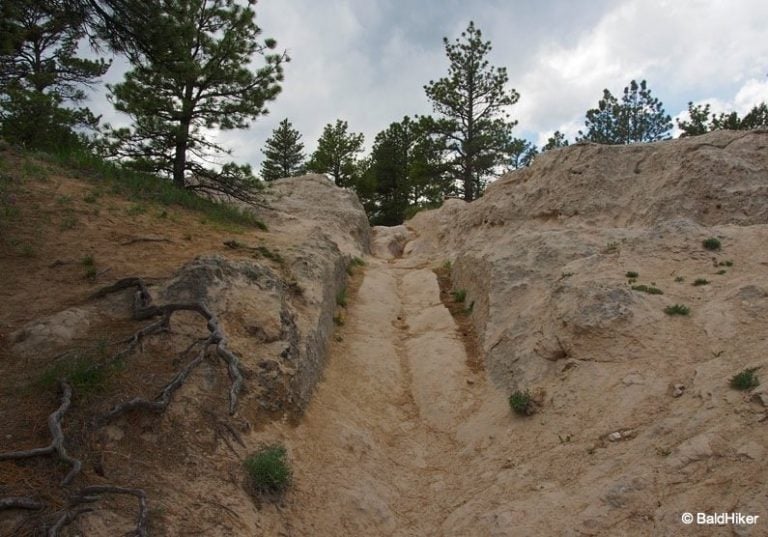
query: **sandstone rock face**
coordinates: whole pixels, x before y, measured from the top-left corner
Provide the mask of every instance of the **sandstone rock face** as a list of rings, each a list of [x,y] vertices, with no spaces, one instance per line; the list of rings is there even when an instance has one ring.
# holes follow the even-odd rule
[[[768,371],[765,328],[768,323],[768,132],[720,132],[688,139],[618,147],[582,144],[542,154],[530,168],[508,174],[489,186],[484,197],[470,204],[451,199],[441,209],[419,213],[406,225],[419,236],[403,248],[416,262],[437,264],[451,260],[453,289],[464,289],[481,342],[487,370],[501,397],[516,390],[542,390],[547,394],[541,410],[541,426],[516,428],[525,466],[507,484],[554,479],[569,499],[543,493],[512,495],[511,506],[530,515],[517,527],[559,534],[577,529],[575,534],[618,535],[680,534],[679,513],[740,504],[745,498],[764,497],[757,484],[768,479],[767,470],[750,461],[768,447],[758,424],[766,415],[759,396],[744,395],[728,386],[730,377],[746,368]],[[544,515],[550,500],[574,515],[570,523],[554,523]],[[664,309],[677,303],[691,308],[688,316],[668,316]],[[656,528],[624,517],[631,511],[656,520]],[[706,250],[701,243],[711,236],[721,240],[720,250]],[[631,469],[650,468],[664,478],[632,475]],[[617,431],[632,431],[631,438],[608,436]],[[453,513],[456,524],[474,515]],[[570,461],[554,451],[573,451]],[[554,435],[554,446],[537,434]],[[658,288],[660,295],[632,287]]]

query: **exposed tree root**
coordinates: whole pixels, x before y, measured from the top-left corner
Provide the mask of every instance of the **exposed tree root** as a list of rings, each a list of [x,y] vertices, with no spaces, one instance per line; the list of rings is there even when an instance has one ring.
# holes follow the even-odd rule
[[[132,352],[144,337],[169,329],[172,314],[179,311],[190,311],[198,314],[206,320],[209,336],[205,341],[200,355],[183,370],[177,374],[161,393],[155,401],[149,401],[137,398],[116,408],[101,418],[108,420],[115,416],[133,408],[146,408],[151,410],[160,411],[166,408],[171,396],[183,383],[191,371],[202,359],[208,346],[215,345],[218,356],[226,363],[230,379],[229,400],[229,414],[235,414],[239,393],[242,388],[243,380],[239,359],[227,348],[227,339],[222,330],[216,315],[202,302],[190,303],[175,303],[159,306],[153,305],[151,295],[143,279],[139,278],[126,278],[93,294],[90,298],[99,298],[118,291],[134,287],[136,291],[134,296],[133,319],[144,320],[160,316],[160,319],[144,327],[127,340],[128,346],[116,355],[115,359],[121,358]]]
[[[156,399],[152,400],[136,397],[124,403],[117,405],[107,413],[99,417],[96,421],[97,425],[102,425],[130,410],[143,409],[155,412],[161,412],[165,410],[170,403],[171,397],[176,390],[178,390],[194,368],[200,364],[205,357],[208,339],[206,343],[196,357],[183,369],[175,375],[171,382],[167,384]]]
[[[45,507],[44,503],[29,497],[8,497],[4,498],[0,498],[0,510],[11,509],[40,510]]]
[[[68,485],[81,470],[82,464],[79,460],[69,456],[64,445],[64,437],[61,424],[64,415],[71,405],[72,389],[66,380],[61,380],[60,384],[62,391],[61,404],[58,409],[51,414],[48,418],[48,424],[52,439],[51,443],[45,447],[22,451],[4,453],[0,454],[0,461],[5,460],[15,460],[57,453],[60,459],[72,467],[61,483],[64,486]]]

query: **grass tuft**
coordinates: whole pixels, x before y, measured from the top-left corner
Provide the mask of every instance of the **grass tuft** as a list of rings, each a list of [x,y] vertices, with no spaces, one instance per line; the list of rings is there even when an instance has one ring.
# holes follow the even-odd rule
[[[529,390],[523,391],[518,390],[509,396],[509,404],[512,410],[519,415],[525,416],[529,416],[535,413],[536,409]]]
[[[721,249],[721,241],[716,238],[713,237],[706,239],[702,242],[702,246],[706,249],[712,251],[716,251]]]
[[[707,280],[703,278],[698,278],[691,284],[694,286],[702,286],[707,285],[710,283],[709,280]]]
[[[683,316],[688,316],[690,313],[690,308],[684,305],[678,304],[667,306],[664,310],[665,314],[672,316],[676,315]]]
[[[639,277],[639,273],[635,271],[628,271],[624,276],[630,279],[636,279]]]
[[[251,486],[256,493],[263,494],[282,494],[287,488],[291,481],[292,473],[287,458],[286,449],[280,444],[265,446],[245,459],[244,464]]]
[[[455,302],[462,303],[466,300],[466,290],[464,289],[460,289],[458,290],[454,290],[452,293],[453,298]]]
[[[662,295],[663,291],[655,287],[642,284],[643,285],[638,285],[632,286],[632,289],[636,291],[643,292],[648,294],[657,295]]]
[[[753,388],[759,385],[759,379],[755,374],[756,368],[748,368],[733,376],[730,380],[730,386],[735,389],[745,391]]]

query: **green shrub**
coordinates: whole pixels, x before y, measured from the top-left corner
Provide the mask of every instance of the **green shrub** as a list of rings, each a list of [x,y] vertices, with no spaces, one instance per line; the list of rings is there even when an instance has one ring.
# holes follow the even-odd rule
[[[662,295],[663,291],[655,287],[646,285],[640,285],[632,286],[632,289],[636,291],[643,292],[649,294],[658,295]]]
[[[336,296],[336,302],[338,306],[345,307],[347,306],[347,291],[346,287],[344,288],[343,288],[339,291],[338,292]]]
[[[718,266],[731,267],[734,265],[733,261],[731,260],[727,260],[718,263]]]
[[[284,492],[290,483],[292,473],[287,458],[286,448],[276,444],[265,446],[245,459],[244,464],[251,486],[258,494],[279,494]]]
[[[727,270],[723,269],[720,270],[716,272],[717,275],[723,275],[727,273]]]
[[[512,410],[519,415],[528,416],[535,413],[535,406],[529,391],[520,391],[518,390],[509,396],[509,404]]]
[[[452,293],[453,298],[455,302],[462,303],[466,300],[466,290],[462,289],[458,289],[460,290],[454,290]]]
[[[745,391],[755,387],[759,385],[759,380],[755,374],[756,368],[748,368],[733,376],[730,380],[730,386],[735,389]]]
[[[674,280],[675,282],[680,283],[685,281],[685,278],[682,276],[676,276]]]
[[[710,282],[707,280],[702,278],[698,278],[691,284],[694,286],[701,286],[708,285]]]
[[[93,256],[94,255],[86,255],[88,256],[84,256],[81,260],[81,264],[85,267],[90,267],[95,266],[95,260]]]
[[[356,266],[365,266],[365,262],[362,258],[358,257],[353,257],[350,262],[351,265]]]
[[[636,279],[639,277],[639,273],[635,271],[630,271],[626,272],[625,276],[630,279]]]
[[[702,242],[702,246],[706,249],[712,251],[716,251],[721,249],[721,241],[718,239],[713,237],[706,239]]]
[[[690,313],[690,308],[684,305],[676,304],[664,308],[664,312],[668,315],[673,315],[688,316]]]

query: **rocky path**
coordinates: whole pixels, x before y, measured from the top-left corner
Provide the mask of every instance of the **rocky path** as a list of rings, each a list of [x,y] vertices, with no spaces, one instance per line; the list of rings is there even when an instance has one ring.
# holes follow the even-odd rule
[[[462,439],[462,428],[472,427],[468,416],[476,410],[485,386],[484,375],[472,373],[467,365],[467,357],[453,319],[440,300],[436,276],[430,269],[409,267],[407,260],[387,261],[370,258],[359,293],[349,307],[345,325],[338,330],[338,340],[332,344],[325,377],[299,426],[283,434],[295,465],[295,485],[285,505],[279,531],[286,535],[349,536],[372,535],[438,535],[440,526],[472,488],[471,443]]]

